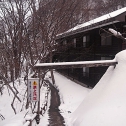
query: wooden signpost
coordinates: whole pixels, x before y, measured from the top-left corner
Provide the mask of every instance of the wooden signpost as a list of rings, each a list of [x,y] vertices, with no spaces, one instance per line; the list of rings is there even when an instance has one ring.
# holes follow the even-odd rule
[[[29,102],[35,102],[39,101],[39,78],[28,78],[28,98]]]

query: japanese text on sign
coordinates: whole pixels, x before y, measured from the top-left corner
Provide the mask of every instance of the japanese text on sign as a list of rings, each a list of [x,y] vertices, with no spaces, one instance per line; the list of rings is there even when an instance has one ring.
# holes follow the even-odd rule
[[[39,79],[37,78],[31,78],[29,79],[28,80],[28,97],[29,101],[30,101],[34,102],[39,101]]]

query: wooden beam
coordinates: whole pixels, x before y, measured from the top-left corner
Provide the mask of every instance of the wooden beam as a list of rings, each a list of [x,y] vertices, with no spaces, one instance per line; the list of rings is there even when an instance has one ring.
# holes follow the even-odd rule
[[[97,61],[86,61],[72,62],[64,62],[50,63],[39,63],[34,66],[36,70],[37,69],[62,69],[71,68],[75,68],[90,67],[94,67],[109,66],[115,65],[118,63],[114,60],[101,60]]]

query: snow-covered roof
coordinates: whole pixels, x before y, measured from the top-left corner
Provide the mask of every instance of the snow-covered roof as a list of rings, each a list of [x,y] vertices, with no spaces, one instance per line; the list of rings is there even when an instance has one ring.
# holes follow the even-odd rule
[[[60,38],[71,35],[72,34],[76,34],[79,29],[80,31],[80,28],[83,32],[89,30],[99,27],[100,27],[114,23],[119,22],[119,20],[116,20],[112,18],[119,16],[117,15],[119,15],[125,12],[126,12],[126,7],[125,7],[123,8],[122,8],[113,12],[107,14],[97,18],[89,21],[85,23],[78,25],[73,28],[72,28],[65,32],[57,35],[57,38]],[[100,23],[101,22],[103,23],[96,25],[98,26],[94,26],[94,24]],[[106,21],[104,24],[103,21]],[[93,27],[88,27],[91,26]],[[111,20],[112,19],[114,20]],[[85,28],[87,29],[84,29]]]

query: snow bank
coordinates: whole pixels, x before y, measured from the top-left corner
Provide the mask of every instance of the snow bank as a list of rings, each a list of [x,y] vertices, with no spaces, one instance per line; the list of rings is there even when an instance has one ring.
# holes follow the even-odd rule
[[[23,126],[23,124],[25,120],[24,121],[24,116],[26,112],[27,111],[22,111],[24,112],[21,112],[7,119],[2,121],[1,123],[0,121],[0,126]],[[8,112],[10,112],[9,110]]]
[[[76,126],[120,126],[126,126],[126,82],[126,50],[124,50],[116,55],[115,59],[118,63],[114,69],[114,66],[110,66],[104,75],[98,83],[85,99],[83,101],[79,107],[77,109],[72,115],[71,125]]]
[[[69,119],[72,112],[73,113],[84,99],[87,96],[91,89],[86,88],[74,82],[69,79],[68,79],[60,74],[56,72],[54,72],[55,82],[56,86],[59,90],[60,100],[61,98],[61,104],[59,108],[61,113],[63,116],[67,125],[68,121],[69,123]]]
[[[62,102],[60,107],[59,108],[61,113],[64,117],[67,122],[70,118],[71,120],[69,126],[122,126],[126,126],[126,95],[126,50],[124,50],[116,55],[115,60],[119,63],[115,66],[117,67],[111,66],[110,66],[104,75],[95,87],[91,90],[81,86],[75,83],[59,74],[55,72],[54,74],[56,83],[56,86],[59,90],[60,97]],[[19,113],[15,116],[13,116],[12,110],[9,103],[12,99],[10,100],[11,97],[6,94],[8,94],[7,90],[5,90],[4,95],[0,97],[0,113],[6,112],[5,113],[6,120],[0,122],[0,126],[20,126],[24,123],[24,119],[23,119],[26,112],[24,111],[20,113]],[[46,126],[48,125],[48,112],[42,117],[41,116],[40,124],[37,126],[41,125]],[[42,91],[41,92],[41,101],[44,102],[44,98],[46,90],[47,89],[43,87]],[[22,87],[21,89],[23,93],[24,92]],[[36,124],[34,122],[33,126]],[[11,113],[11,118],[10,116]]]
[[[24,118],[27,112],[28,112],[29,117],[30,116],[29,114],[31,113],[29,108],[29,110],[25,110],[25,105],[24,107],[26,100],[26,98],[24,94],[27,88],[23,80],[25,80],[21,78],[19,84],[19,80],[16,80],[15,82],[16,88],[17,88],[19,92],[19,96],[22,102],[19,102],[15,100],[16,101],[14,105],[15,105],[15,107],[17,114],[15,115],[13,110],[11,106],[11,103],[13,99],[13,95],[10,90],[9,92],[8,89],[5,87],[4,86],[3,95],[0,95],[0,114],[2,114],[2,116],[6,119],[2,120],[1,119],[0,117],[0,126],[23,126],[24,122],[25,124],[25,120]],[[47,102],[47,98],[46,100],[45,95],[46,95],[48,90],[47,87],[42,86],[41,91],[41,95],[40,99],[41,101],[41,105],[39,106],[43,107],[44,103]],[[46,126],[49,124],[48,119],[49,118],[48,115],[47,110],[44,115],[45,116],[40,116],[41,120],[40,119],[40,124],[38,126],[40,125],[41,126],[41,125]],[[50,104],[50,92],[49,95],[48,100],[49,106]],[[35,121],[33,121],[33,126],[35,126]],[[22,108],[24,109],[22,110],[24,111],[20,112]],[[11,83],[10,84],[11,86]]]

